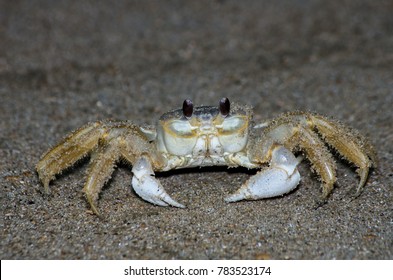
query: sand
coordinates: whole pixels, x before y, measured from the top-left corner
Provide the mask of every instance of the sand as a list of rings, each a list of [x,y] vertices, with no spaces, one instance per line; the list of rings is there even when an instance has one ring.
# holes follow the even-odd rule
[[[392,148],[393,136],[393,5],[390,1],[293,1],[280,1],[117,1],[3,1],[0,8],[0,156],[1,209],[0,259],[393,259],[393,152]],[[160,115],[171,109],[180,107],[184,99],[189,98],[197,105],[216,105],[224,95],[232,101],[254,106],[254,120],[262,122],[286,111],[308,110],[336,118],[358,130],[372,142],[378,152],[379,164],[372,172],[362,195],[356,199],[351,196],[359,180],[355,167],[337,157],[337,184],[327,203],[321,207],[315,207],[321,192],[320,182],[307,161],[300,163],[301,183],[297,189],[284,197],[229,204],[224,202],[224,197],[235,190],[254,173],[243,169],[207,168],[166,172],[157,176],[174,199],[186,205],[186,209],[154,206],[140,199],[131,189],[131,167],[121,163],[101,193],[98,206],[103,218],[92,215],[82,192],[87,165],[86,160],[59,176],[50,186],[51,196],[45,197],[34,167],[43,153],[68,133],[90,121],[109,118],[154,124]]]

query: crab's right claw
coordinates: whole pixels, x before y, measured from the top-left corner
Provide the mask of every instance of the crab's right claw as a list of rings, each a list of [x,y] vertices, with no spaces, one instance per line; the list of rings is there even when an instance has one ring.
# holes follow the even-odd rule
[[[300,181],[300,175],[297,169],[299,161],[290,151],[280,145],[273,150],[271,162],[269,168],[262,170],[252,177],[245,183],[233,194],[225,198],[225,202],[234,202],[246,199],[247,200],[254,200],[279,196],[289,192],[295,188]]]
[[[162,206],[166,206],[170,205],[175,207],[184,208],[186,207],[179,203],[170,197],[166,192],[158,180],[154,177],[154,173],[151,165],[149,161],[146,157],[141,157],[133,166],[132,171],[134,175],[132,179],[132,186],[135,192],[143,199],[147,201],[156,205]]]

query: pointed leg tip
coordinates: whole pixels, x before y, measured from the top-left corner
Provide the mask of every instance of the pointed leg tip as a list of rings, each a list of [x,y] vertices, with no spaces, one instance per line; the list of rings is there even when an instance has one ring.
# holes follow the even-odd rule
[[[91,211],[97,216],[101,218],[101,215],[97,208],[94,204],[90,204],[91,208]]]
[[[44,186],[43,193],[45,196],[49,196],[51,193],[51,192],[49,188],[49,180],[45,180],[41,182],[43,182],[43,188]]]
[[[362,168],[361,170],[360,168],[358,174],[359,172],[360,179],[359,183],[355,190],[355,193],[351,196],[353,196],[352,200],[353,200],[359,197],[362,193],[367,182],[369,171],[369,169],[367,168]]]
[[[93,199],[90,195],[86,194],[86,198],[90,206],[92,212],[99,217],[101,217],[101,216],[96,206],[96,199]]]
[[[362,194],[363,190],[363,187],[358,188],[360,187],[358,187],[355,193],[355,197],[357,198],[358,197]]]
[[[48,185],[45,185],[44,188],[44,194],[48,196],[50,195],[50,190]]]
[[[332,189],[333,189],[333,185],[330,186],[326,185],[322,185],[322,193],[321,197],[317,198],[315,202],[314,208],[315,210],[327,204],[328,198],[331,193]]]
[[[334,187],[334,183],[332,182],[330,183],[326,183],[322,184],[322,195],[321,200],[327,201],[327,199],[332,192]]]
[[[364,189],[363,188],[364,186],[359,184],[359,185],[354,192],[354,194],[352,190],[351,198],[351,202],[352,201],[356,199],[361,196],[361,193],[362,195]]]

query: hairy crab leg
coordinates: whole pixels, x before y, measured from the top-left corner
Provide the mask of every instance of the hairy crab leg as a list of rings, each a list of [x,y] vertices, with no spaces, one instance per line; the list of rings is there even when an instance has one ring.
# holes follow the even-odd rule
[[[236,202],[244,199],[251,200],[274,197],[282,195],[289,192],[295,188],[300,181],[300,175],[297,169],[299,161],[289,150],[282,146],[279,146],[273,149],[271,162],[269,167],[259,172],[242,185],[235,193],[225,198],[225,202]]]
[[[360,179],[357,189],[357,194],[359,194],[367,179],[369,170],[371,167],[376,165],[376,156],[373,147],[360,135],[355,131],[350,129],[336,121],[332,121],[325,117],[309,113],[297,112],[293,112],[284,114],[268,123],[261,132],[264,136],[252,146],[252,161],[261,162],[265,162],[269,160],[271,147],[278,142],[291,150],[303,150],[312,164],[315,171],[321,176],[323,183],[323,200],[327,197],[333,188],[336,177],[335,172],[336,168],[334,160],[326,147],[325,142],[335,149],[346,159],[357,166]],[[317,134],[314,130],[319,132]],[[319,138],[322,137],[324,141]]]
[[[320,139],[317,134],[312,131],[300,127],[295,135],[296,141],[292,141],[295,145],[299,145],[301,149],[305,151],[307,157],[310,161],[314,170],[320,175],[323,183],[322,186],[322,195],[323,199],[327,198],[327,197],[333,189],[334,184],[336,180],[336,165],[333,158],[324,143]]]
[[[336,149],[344,158],[358,166],[358,170],[357,171],[360,177],[360,181],[357,188],[357,194],[359,194],[366,182],[370,168],[376,165],[376,155],[373,148],[362,136],[337,122],[333,122],[323,116],[317,115],[310,115],[310,118],[313,125],[324,138],[326,142]]]
[[[150,162],[148,158],[143,156],[135,162],[133,166],[132,171],[134,175],[132,179],[132,186],[135,192],[143,199],[151,203],[161,206],[166,206],[170,205],[176,207],[185,208],[185,206],[177,202],[170,197],[166,192],[158,180],[154,177],[154,173]]]
[[[108,180],[113,172],[116,163],[121,157],[133,165],[142,154],[147,155],[152,161],[154,168],[159,169],[163,167],[166,162],[160,154],[154,152],[151,144],[144,133],[136,125],[126,122],[96,122],[84,126],[73,132],[57,145],[46,153],[38,163],[36,167],[39,177],[43,184],[46,192],[49,192],[49,182],[54,179],[56,174],[71,166],[80,159],[91,153],[90,163],[84,188],[84,192],[93,212],[99,215],[96,205],[99,193],[104,185]],[[174,203],[174,206],[180,207],[183,205]]]
[[[117,148],[116,141],[104,144],[100,144],[98,148],[94,150],[91,156],[90,165],[89,169],[87,173],[87,179],[83,190],[90,205],[93,212],[98,216],[100,215],[97,209],[96,204],[100,192],[105,183],[110,179],[112,173],[113,173],[116,161],[119,159],[120,155]]]
[[[82,127],[71,134],[53,148],[43,155],[43,156],[37,164],[36,167],[39,177],[44,186],[45,192],[49,194],[49,182],[54,179],[56,174],[59,174],[63,170],[73,165],[77,161],[87,155],[97,144],[99,139],[102,135],[103,132],[99,131],[100,122],[96,122]]]

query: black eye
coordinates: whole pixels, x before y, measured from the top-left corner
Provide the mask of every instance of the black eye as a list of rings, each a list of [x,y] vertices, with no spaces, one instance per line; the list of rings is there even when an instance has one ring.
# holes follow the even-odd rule
[[[230,104],[229,99],[225,97],[226,98],[222,98],[219,103],[219,108],[221,115],[225,117],[226,116],[229,114],[230,110]]]
[[[192,116],[193,110],[193,104],[191,100],[187,99],[183,102],[183,109],[182,107],[183,113],[183,114],[186,118],[190,118]]]

